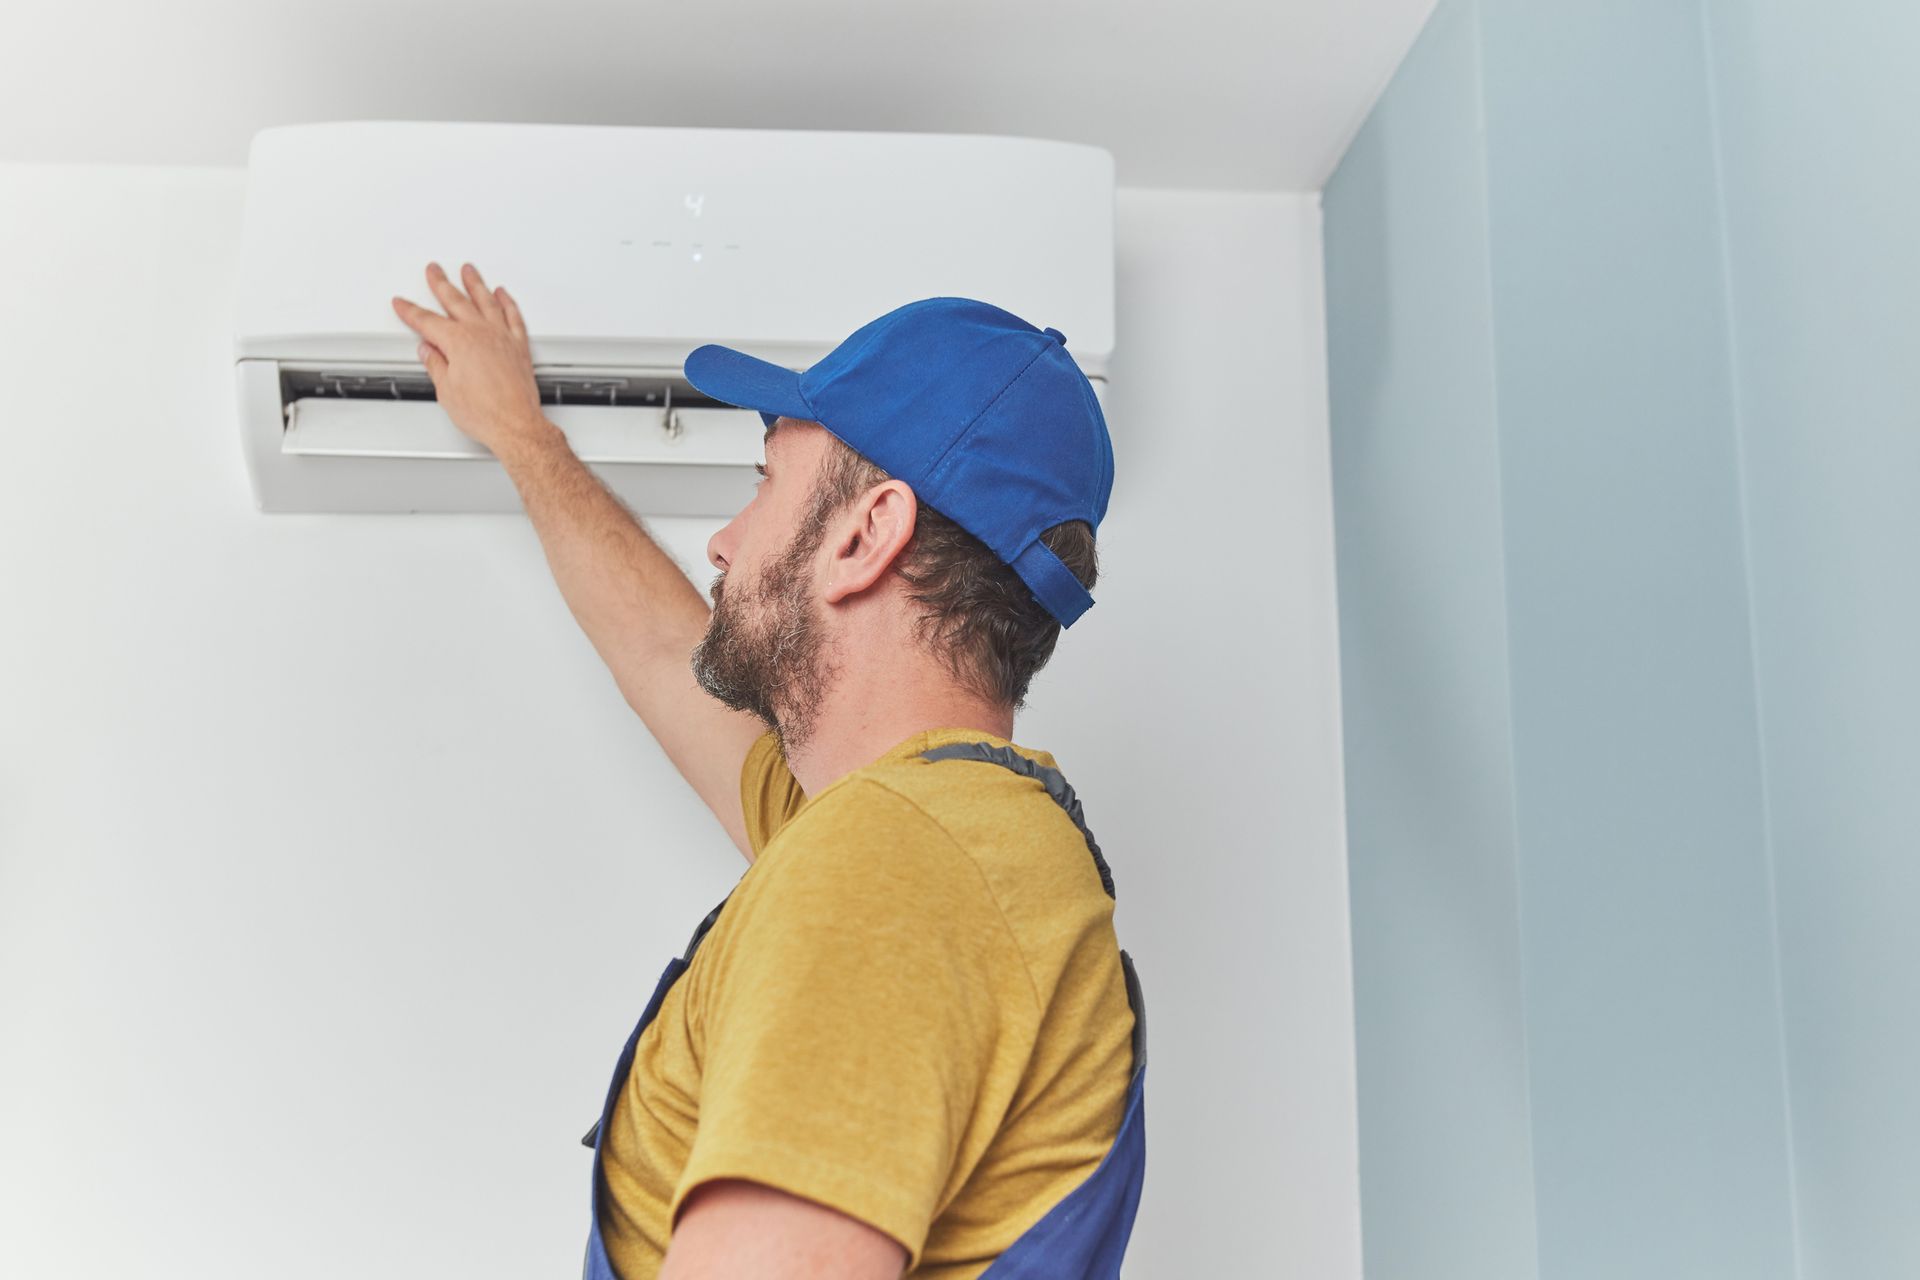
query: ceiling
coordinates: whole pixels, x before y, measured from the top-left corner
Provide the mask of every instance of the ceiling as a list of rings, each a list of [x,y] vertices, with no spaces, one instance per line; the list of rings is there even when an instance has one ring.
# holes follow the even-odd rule
[[[328,119],[436,119],[993,133],[1101,144],[1115,155],[1119,185],[1257,190],[1318,190],[1428,14],[1435,0],[1022,0],[812,0],[704,0],[700,3],[464,0],[83,0],[35,4],[14,0],[0,9],[0,160],[244,165],[250,134],[269,125]]]

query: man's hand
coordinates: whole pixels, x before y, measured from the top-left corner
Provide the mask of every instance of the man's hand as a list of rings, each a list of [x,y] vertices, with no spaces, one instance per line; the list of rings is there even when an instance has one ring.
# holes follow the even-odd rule
[[[460,430],[498,456],[523,439],[550,429],[545,422],[532,367],[529,343],[519,308],[504,288],[490,291],[473,264],[464,264],[462,273],[468,292],[450,280],[436,262],[425,269],[429,286],[446,311],[444,315],[397,296],[391,300],[400,319],[423,337],[418,351],[436,390],[437,400]]]

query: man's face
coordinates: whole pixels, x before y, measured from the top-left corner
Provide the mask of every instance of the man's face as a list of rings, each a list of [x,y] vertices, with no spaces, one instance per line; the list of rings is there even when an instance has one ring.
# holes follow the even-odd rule
[[[815,718],[837,670],[814,586],[827,513],[814,509],[810,500],[827,433],[818,425],[781,418],[766,443],[766,469],[751,503],[709,542],[708,559],[723,572],[709,590],[715,605],[706,634],[691,653],[691,668],[702,688],[729,708],[749,712],[778,732],[784,752],[798,749],[812,734]]]

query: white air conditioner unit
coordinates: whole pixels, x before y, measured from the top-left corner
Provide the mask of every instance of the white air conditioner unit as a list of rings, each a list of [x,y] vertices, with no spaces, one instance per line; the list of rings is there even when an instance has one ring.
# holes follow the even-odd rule
[[[681,374],[689,351],[715,341],[803,370],[865,322],[908,301],[947,294],[979,298],[1067,334],[1068,348],[1102,394],[1114,336],[1113,161],[1103,148],[985,136],[476,123],[354,122],[275,127],[255,134],[249,159],[235,342],[240,427],[260,509],[318,512],[516,511],[521,503],[502,467],[447,418],[416,355],[418,338],[391,310],[394,294],[440,309],[424,279],[425,264],[437,260],[455,280],[468,260],[521,303],[545,410],[579,455],[640,515],[731,516],[749,501],[764,428],[757,414],[718,406],[694,393]]]

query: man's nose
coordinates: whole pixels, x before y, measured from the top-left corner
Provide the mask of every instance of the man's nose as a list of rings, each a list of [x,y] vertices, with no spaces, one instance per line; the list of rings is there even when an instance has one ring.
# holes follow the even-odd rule
[[[748,508],[743,508],[711,537],[707,545],[707,557],[710,564],[724,572],[730,568],[733,554],[737,550],[743,534],[743,524]]]
[[[724,572],[730,567],[730,555],[733,521],[711,537],[707,545],[707,559],[712,566]]]

